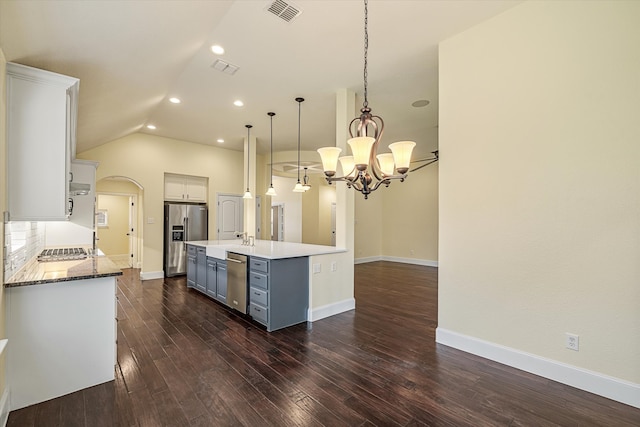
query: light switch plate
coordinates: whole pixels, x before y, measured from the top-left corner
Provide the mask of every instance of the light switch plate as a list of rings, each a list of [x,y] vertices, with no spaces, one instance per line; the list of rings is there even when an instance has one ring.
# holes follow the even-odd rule
[[[316,274],[321,273],[321,264],[319,263],[314,263],[313,266],[313,273]]]

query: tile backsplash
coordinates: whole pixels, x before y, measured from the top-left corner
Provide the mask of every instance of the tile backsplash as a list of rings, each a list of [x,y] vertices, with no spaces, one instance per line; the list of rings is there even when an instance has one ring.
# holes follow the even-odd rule
[[[4,271],[4,279],[5,283],[9,279],[21,268],[29,261],[40,253],[44,249],[45,243],[45,224],[42,222],[27,222],[18,221],[5,223],[5,227],[4,244],[5,248]]]

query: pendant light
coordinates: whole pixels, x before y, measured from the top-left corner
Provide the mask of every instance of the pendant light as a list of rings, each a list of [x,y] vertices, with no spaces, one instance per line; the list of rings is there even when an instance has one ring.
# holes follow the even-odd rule
[[[303,184],[302,186],[305,192],[311,189],[311,185],[309,183],[309,178],[307,175],[307,167],[304,167],[304,173]]]
[[[243,196],[243,199],[252,199],[252,196],[249,187],[249,180],[250,158],[250,130],[252,127],[252,125],[244,125],[247,129],[247,186],[246,191]]]
[[[275,116],[275,112],[267,112],[268,116],[270,116],[270,155],[271,175],[270,186],[265,194],[272,197],[277,195],[275,190],[273,186],[273,116]]]
[[[389,145],[390,153],[377,154],[380,141],[384,128],[384,123],[381,117],[371,114],[371,109],[368,105],[368,70],[368,0],[364,0],[364,100],[360,116],[352,120],[349,126],[349,132],[351,139],[347,140],[353,155],[338,158],[341,151],[338,147],[324,147],[317,150],[321,157],[326,180],[330,184],[334,181],[345,181],[348,187],[361,192],[366,200],[369,194],[377,189],[383,184],[388,187],[393,179],[398,179],[402,182],[406,178],[409,171],[412,150],[416,144],[412,141],[401,141]],[[339,160],[342,166],[342,176],[336,176],[337,164]],[[438,160],[437,150],[433,158],[421,160],[432,163]]]
[[[304,98],[299,97],[294,99],[298,104],[298,157],[297,170],[298,168],[297,175],[297,182],[292,192],[306,192],[302,185],[300,179],[300,151],[301,147],[300,142],[300,130],[301,124],[300,126],[301,121],[300,116],[301,118],[301,104],[304,100]]]

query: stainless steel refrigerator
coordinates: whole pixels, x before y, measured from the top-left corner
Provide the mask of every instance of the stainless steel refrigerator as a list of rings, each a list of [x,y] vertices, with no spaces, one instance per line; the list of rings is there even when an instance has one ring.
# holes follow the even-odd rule
[[[165,203],[164,216],[164,272],[166,277],[186,274],[186,241],[208,240],[208,209],[206,204],[189,204]]]

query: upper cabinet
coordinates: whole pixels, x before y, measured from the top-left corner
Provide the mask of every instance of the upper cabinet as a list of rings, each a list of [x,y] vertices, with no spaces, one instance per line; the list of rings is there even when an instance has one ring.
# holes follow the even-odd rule
[[[74,159],[71,164],[72,180],[70,184],[71,192],[70,197],[73,202],[73,211],[69,218],[71,222],[80,225],[93,231],[95,227],[95,216],[96,194],[95,190],[96,184],[96,170],[98,166],[98,162],[93,161]]]
[[[69,183],[71,179],[71,158],[74,157],[79,80],[58,74],[13,63],[7,63],[6,74],[7,120],[7,195],[10,220],[43,221],[68,219],[72,203],[69,198]]]
[[[207,177],[201,177],[184,175],[170,174],[166,173],[165,176],[165,195],[164,199],[167,201],[178,201],[200,203],[206,203],[207,199],[208,181]]]

